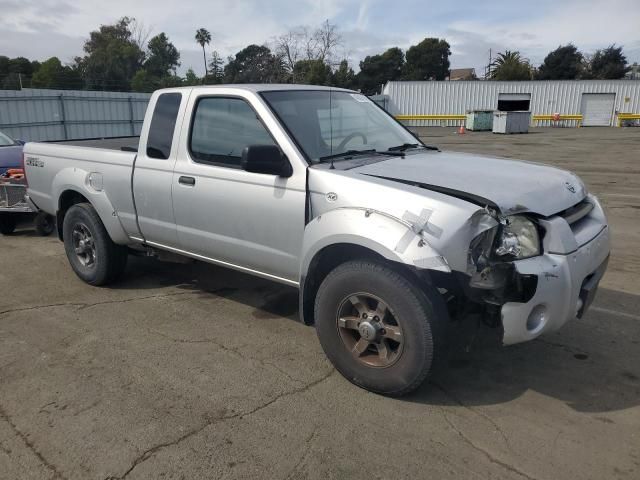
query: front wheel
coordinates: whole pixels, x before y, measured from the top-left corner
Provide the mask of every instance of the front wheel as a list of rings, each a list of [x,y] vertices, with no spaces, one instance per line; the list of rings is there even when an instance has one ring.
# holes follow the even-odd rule
[[[115,280],[123,273],[126,266],[128,252],[126,247],[118,245],[113,242],[94,208],[89,203],[81,203],[72,206],[65,215],[63,225],[63,232],[65,251],[72,268],[77,275],[88,284],[99,286],[107,284]]]
[[[417,281],[380,263],[363,260],[344,263],[332,271],[321,284],[317,294],[315,306],[315,320],[318,337],[327,356],[339,372],[352,383],[371,391],[387,395],[398,396],[409,393],[422,384],[441,355],[444,347],[444,331],[447,320],[446,310],[437,290],[427,285],[418,285]]]
[[[0,213],[0,233],[4,235],[8,235],[14,232],[17,225],[17,218],[16,214],[6,213]]]

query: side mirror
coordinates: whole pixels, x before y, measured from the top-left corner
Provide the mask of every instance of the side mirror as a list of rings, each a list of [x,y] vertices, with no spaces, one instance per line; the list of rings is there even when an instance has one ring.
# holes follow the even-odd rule
[[[25,145],[26,143],[26,141],[20,139],[16,139],[14,140],[17,145]]]
[[[278,146],[272,145],[249,145],[243,149],[241,159],[241,165],[244,170],[249,172],[275,175],[283,177],[289,177],[293,174],[293,170],[287,158]]]

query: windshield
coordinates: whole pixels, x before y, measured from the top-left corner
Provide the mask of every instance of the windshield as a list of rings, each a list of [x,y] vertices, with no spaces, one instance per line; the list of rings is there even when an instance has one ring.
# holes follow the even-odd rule
[[[384,152],[404,146],[422,146],[419,141],[365,96],[358,93],[326,90],[320,91],[300,90],[298,91],[279,91],[263,92],[262,95],[293,136],[308,158],[315,164],[326,157],[335,158],[341,154],[373,151]]]
[[[0,147],[5,146],[11,146],[15,145],[15,141],[9,137],[0,132]]]

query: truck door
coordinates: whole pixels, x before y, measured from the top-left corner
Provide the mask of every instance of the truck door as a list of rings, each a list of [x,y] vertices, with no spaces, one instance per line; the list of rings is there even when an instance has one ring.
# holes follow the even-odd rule
[[[152,112],[151,116],[147,113],[136,161],[132,184],[138,223],[141,233],[147,241],[177,248],[178,242],[171,195],[174,165],[175,165],[180,122],[178,122],[186,107],[187,99],[181,92],[171,92],[159,94],[155,102],[150,104],[148,112]]]
[[[234,95],[192,94],[188,111],[192,112],[189,129],[184,128],[173,180],[173,204],[181,249],[214,262],[289,283],[297,283],[299,273],[299,258],[304,230],[306,166],[297,161],[292,163],[294,174],[286,179],[275,175],[248,172],[240,168],[241,152],[248,145],[277,144],[289,158],[296,154],[288,139],[266,106],[246,92],[244,96],[236,91]]]

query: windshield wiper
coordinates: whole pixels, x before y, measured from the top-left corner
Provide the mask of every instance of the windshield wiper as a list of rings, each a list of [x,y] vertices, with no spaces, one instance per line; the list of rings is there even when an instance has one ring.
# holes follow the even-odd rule
[[[354,155],[363,154],[373,153],[377,153],[375,149],[357,150],[352,149],[344,152],[338,153],[336,154],[323,156],[318,158],[319,162],[323,162],[327,160],[331,160],[342,157],[349,157]]]
[[[416,143],[404,143],[404,144],[396,146],[391,147],[387,150],[390,152],[397,151],[397,152],[401,152],[414,148],[418,148],[420,145]]]
[[[404,144],[388,148],[388,151],[392,151],[403,152],[409,149],[420,148],[426,148],[424,149],[439,151],[438,147],[431,145],[412,143],[404,143]]]
[[[323,163],[329,160],[333,168],[334,160],[338,158],[351,159],[354,155],[373,154],[377,155],[396,156],[404,156],[404,152],[394,151],[380,151],[373,149],[367,149],[365,150],[348,150],[344,152],[325,156],[319,157],[318,162]]]

